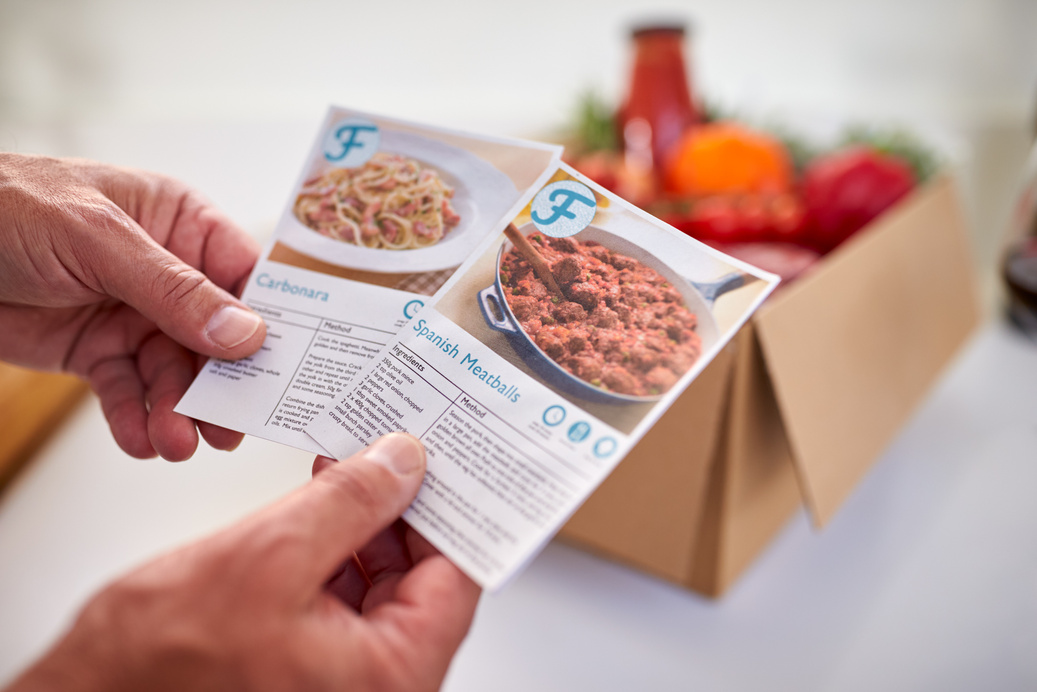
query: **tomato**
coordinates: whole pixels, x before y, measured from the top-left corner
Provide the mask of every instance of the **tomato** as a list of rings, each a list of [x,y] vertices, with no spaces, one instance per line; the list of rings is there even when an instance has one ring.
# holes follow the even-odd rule
[[[615,152],[599,150],[583,156],[576,160],[570,162],[577,170],[610,191],[616,192],[619,186],[619,172],[622,165],[622,157]]]
[[[821,252],[830,251],[910,192],[916,183],[911,167],[901,159],[881,153],[867,146],[852,146],[816,158],[807,166],[802,183],[802,195],[806,210],[807,240]]]
[[[729,198],[717,196],[696,201],[687,213],[680,215],[670,215],[666,220],[683,232],[699,240],[715,239],[720,240],[736,240],[741,231],[740,221],[737,209]]]
[[[641,170],[628,164],[624,156],[620,153],[602,150],[590,153],[570,162],[575,169],[595,182],[637,206],[644,207],[651,203],[657,196],[656,182],[650,170]]]
[[[700,240],[713,240],[721,242],[741,242],[774,241],[796,243],[803,243],[803,206],[793,194],[749,194],[717,195],[696,199],[681,213],[664,214],[663,219],[680,230]]]
[[[804,206],[800,198],[792,194],[781,194],[771,198],[769,206],[769,222],[767,239],[778,242],[802,244],[807,244]]]

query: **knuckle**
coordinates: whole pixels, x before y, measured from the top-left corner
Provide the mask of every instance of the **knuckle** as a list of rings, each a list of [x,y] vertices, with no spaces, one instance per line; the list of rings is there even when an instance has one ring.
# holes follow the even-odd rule
[[[148,620],[162,600],[159,590],[152,581],[135,573],[122,577],[109,584],[90,601],[81,613],[80,620],[84,622],[94,631],[133,632],[138,628],[137,622]]]
[[[207,284],[206,278],[198,271],[171,258],[168,262],[164,263],[153,278],[153,288],[155,293],[169,309],[174,310],[184,309],[193,303]]]

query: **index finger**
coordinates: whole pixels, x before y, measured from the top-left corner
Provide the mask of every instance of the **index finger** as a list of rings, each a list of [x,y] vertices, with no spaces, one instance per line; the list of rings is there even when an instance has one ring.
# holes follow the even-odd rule
[[[433,647],[439,651],[452,653],[459,647],[470,627],[481,593],[480,587],[444,556],[435,553],[417,562],[411,570],[401,576],[391,590],[387,584],[382,593],[364,602],[364,617],[373,622],[396,628],[403,638],[411,638],[414,649]],[[449,656],[442,659],[449,664]]]

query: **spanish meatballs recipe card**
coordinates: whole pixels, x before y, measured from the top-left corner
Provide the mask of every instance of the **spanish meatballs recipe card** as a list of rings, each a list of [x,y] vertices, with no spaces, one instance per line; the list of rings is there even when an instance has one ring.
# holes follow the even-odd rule
[[[364,359],[358,376],[304,428],[320,447],[342,459],[384,433],[406,430],[423,440],[429,460],[423,487],[403,518],[481,585],[491,590],[503,585],[530,560],[717,353],[776,286],[777,278],[708,248],[618,198],[563,164],[553,162],[525,199],[497,219],[464,263],[420,310],[386,329],[376,359]],[[296,207],[323,232],[322,180],[313,175],[303,184]],[[422,250],[384,246],[365,248],[371,257],[397,257]],[[348,313],[323,319],[346,325],[356,321]],[[326,337],[332,344],[342,337],[334,332]]]
[[[453,274],[511,208],[525,204],[554,168],[561,155],[561,147],[512,139],[485,137],[414,124],[332,106],[328,112],[264,254],[250,276],[241,299],[264,318],[269,333],[259,353],[239,361],[209,360],[175,410],[193,418],[318,453],[325,452],[304,430],[321,412],[335,403],[335,397]]]

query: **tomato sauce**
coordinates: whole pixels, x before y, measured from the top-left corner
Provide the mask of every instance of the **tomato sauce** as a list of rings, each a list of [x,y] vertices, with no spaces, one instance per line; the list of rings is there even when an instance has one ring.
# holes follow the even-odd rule
[[[548,264],[563,296],[553,295],[535,273],[529,262],[514,248],[501,257],[500,276],[507,303],[526,333],[546,355],[579,379],[608,391],[635,396],[654,396],[668,391],[693,364],[701,353],[701,339],[696,332],[697,318],[684,303],[683,296],[665,277],[636,260],[591,241],[579,241],[574,238],[549,238],[537,232],[527,237]]]

